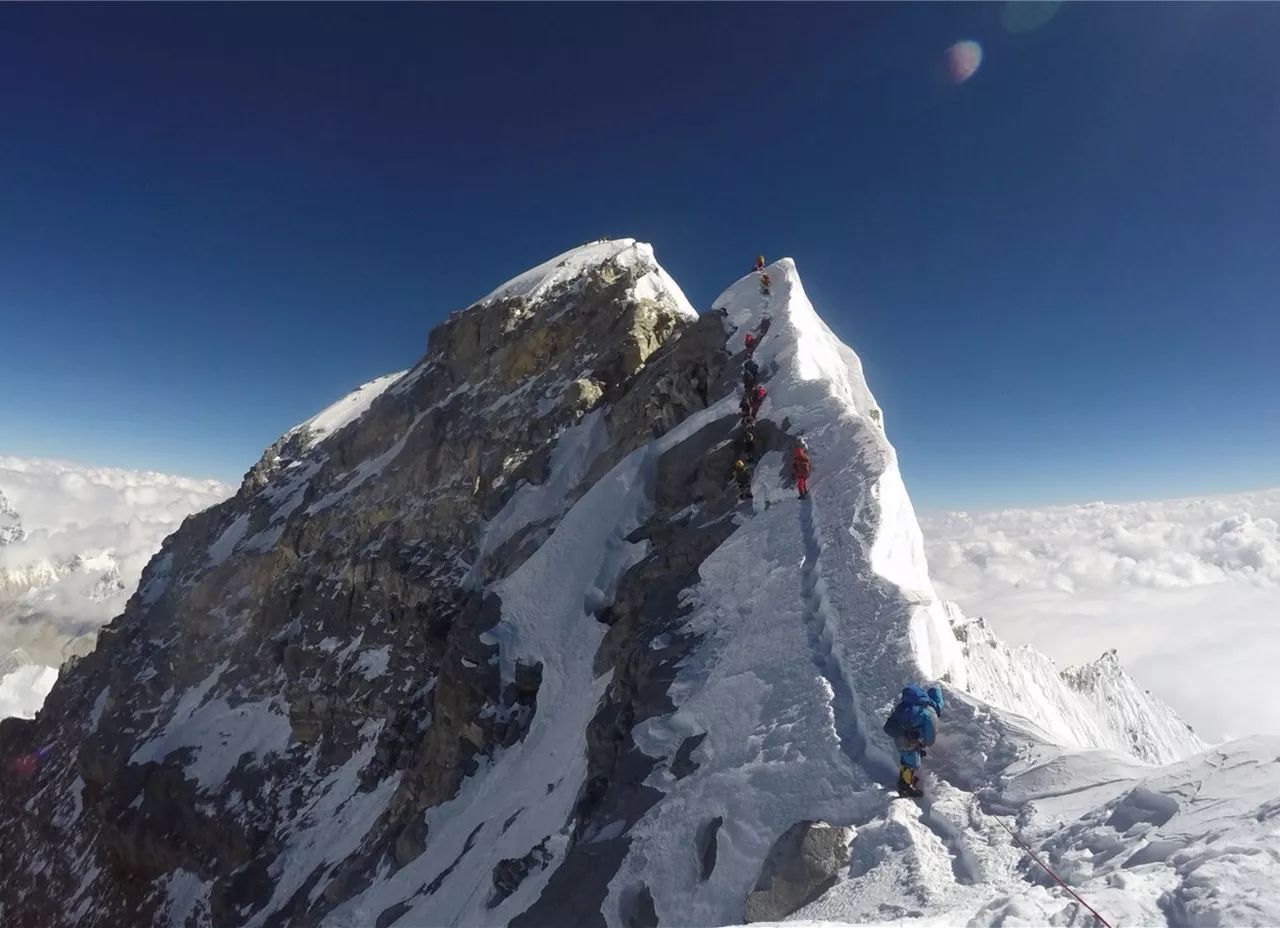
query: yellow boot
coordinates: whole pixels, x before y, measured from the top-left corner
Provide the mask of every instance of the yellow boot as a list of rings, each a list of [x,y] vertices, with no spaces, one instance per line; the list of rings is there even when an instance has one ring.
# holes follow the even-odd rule
[[[901,765],[899,779],[897,785],[899,795],[903,797],[919,798],[923,795],[923,791],[919,788],[915,771],[911,768],[905,765]]]

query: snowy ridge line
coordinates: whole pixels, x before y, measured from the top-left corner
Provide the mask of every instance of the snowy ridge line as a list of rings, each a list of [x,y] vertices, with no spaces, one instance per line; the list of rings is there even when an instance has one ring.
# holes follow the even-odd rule
[[[295,439],[226,508],[187,528],[152,565],[131,612],[140,634],[111,636],[63,682],[31,731],[53,749],[40,777],[11,801],[0,789],[0,860],[33,886],[0,886],[0,910],[40,896],[42,922],[343,926],[726,925],[768,917],[850,924],[1086,924],[1088,915],[1026,860],[1013,835],[1119,924],[1280,924],[1280,903],[1249,887],[1273,883],[1280,804],[1280,747],[1265,742],[1155,770],[1128,757],[1165,757],[1189,743],[1110,659],[1066,683],[1047,660],[1010,649],[936,597],[914,512],[859,359],[818,317],[789,258],[770,265],[771,295],[749,274],[720,295],[713,313],[686,328],[670,304],[680,301],[647,247],[629,241],[587,246],[512,280],[442,343],[466,352],[474,329],[492,361],[474,366],[445,351],[393,382],[357,424],[350,402],[325,419],[348,431],[318,451]],[[942,682],[949,705],[924,768],[921,801],[893,799],[897,752],[879,728],[888,707],[908,682]],[[637,385],[585,398],[547,428],[548,410],[616,341],[623,306],[672,324]],[[749,504],[735,503],[721,464],[732,458],[744,330],[758,331],[767,313],[773,322],[753,351],[769,396],[760,412]],[[808,500],[789,483],[791,440],[806,438],[814,464]],[[554,325],[563,364],[532,390],[543,325]],[[217,861],[243,828],[249,853],[230,874]],[[283,546],[279,527],[304,520],[304,502],[324,506]],[[189,653],[207,646],[221,663],[212,673]],[[119,776],[98,759],[108,748],[127,765]],[[825,870],[807,886],[791,876],[816,864]],[[601,328],[578,332],[576,309]],[[122,846],[146,858],[112,862]],[[184,793],[157,795],[172,776]]]
[[[862,720],[863,715],[843,667],[834,650],[833,612],[817,569],[821,545],[814,528],[812,509],[814,499],[800,500],[799,513],[804,550],[802,573],[802,593],[804,605],[804,619],[814,651],[814,661],[832,688],[831,705],[836,731],[842,749],[853,765],[864,768],[872,781],[892,779],[895,771],[889,759],[880,752],[868,751],[868,733]]]
[[[696,318],[697,314],[675,281],[658,265],[651,245],[627,238],[613,240],[601,239],[569,250],[515,277],[471,305],[476,306],[498,300],[519,299],[528,305],[546,296],[555,288],[575,281],[597,266],[609,262],[628,268],[638,265],[651,270],[637,281],[633,294],[637,299],[654,298],[666,293],[682,313],[691,318]]]
[[[285,433],[286,438],[308,429],[313,434],[313,442],[319,443],[360,418],[380,395],[403,377],[409,371],[403,370],[378,377],[359,386],[353,391]]]

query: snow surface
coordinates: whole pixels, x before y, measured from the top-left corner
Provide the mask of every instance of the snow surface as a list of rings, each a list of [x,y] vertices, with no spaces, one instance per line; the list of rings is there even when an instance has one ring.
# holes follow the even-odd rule
[[[333,924],[364,925],[397,901],[412,902],[403,924],[494,924],[504,922],[532,904],[566,851],[569,838],[560,831],[570,818],[587,770],[581,740],[610,676],[596,677],[592,664],[606,628],[594,618],[594,611],[611,600],[615,582],[644,554],[645,547],[624,540],[642,522],[650,504],[654,468],[661,454],[719,416],[732,413],[737,403],[727,397],[621,461],[571,508],[545,543],[513,574],[493,589],[503,599],[502,621],[491,633],[500,645],[503,679],[512,679],[516,661],[543,664],[539,703],[555,710],[536,713],[524,739],[496,757],[480,774],[467,778],[457,797],[428,811],[426,817],[432,839],[423,854],[395,874],[344,904],[330,916]],[[491,910],[488,894],[477,890],[491,883],[493,868],[501,859],[521,855],[550,835],[551,867],[530,875],[512,895]],[[421,886],[443,877],[440,888],[428,898],[414,898]]]
[[[187,690],[174,708],[163,729],[141,744],[129,758],[130,765],[162,761],[174,752],[183,751],[189,755],[184,767],[185,772],[197,780],[203,790],[215,790],[247,754],[252,759],[284,751],[290,742],[292,729],[287,712],[274,700],[268,699],[232,704],[224,697],[207,698],[229,665],[223,661],[200,683]]]
[[[243,513],[230,523],[209,548],[208,559],[210,566],[217,566],[226,561],[231,555],[244,536],[248,528],[251,516],[249,513]]]
[[[356,420],[370,407],[375,399],[405,375],[406,371],[399,371],[379,377],[359,386],[353,391],[287,432],[287,436],[306,430],[318,441],[335,433]]]
[[[784,455],[771,452],[754,469],[754,510],[702,566],[687,627],[707,640],[682,666],[670,693],[677,711],[642,722],[633,733],[640,749],[666,759],[691,735],[706,735],[693,755],[698,771],[679,780],[660,762],[647,782],[665,795],[630,831],[631,847],[603,903],[607,923],[620,926],[643,879],[663,924],[734,923],[773,841],[798,819],[818,819],[862,828],[868,848],[906,848],[881,881],[843,881],[822,904],[862,921],[885,920],[886,905],[924,887],[921,918],[952,924],[1025,886],[1017,851],[969,788],[991,783],[1012,758],[1057,757],[1067,748],[1094,748],[1112,781],[1144,769],[1129,738],[1131,725],[1146,723],[1147,753],[1173,760],[1201,746],[1171,712],[1163,717],[1123,675],[1073,689],[1042,655],[993,648],[971,627],[963,641],[952,628],[966,620],[933,592],[918,525],[858,358],[821,323],[789,259],[769,267],[774,294],[762,297],[754,276],[743,279],[714,302],[738,328],[729,341],[731,351],[767,311],[774,325],[756,352],[770,395],[760,415],[807,439],[814,462],[810,501],[801,504],[786,483]],[[624,459],[575,502],[542,546],[495,590],[502,600],[502,619],[487,639],[498,644],[504,680],[512,677],[516,661],[541,662],[544,674],[532,726],[523,740],[486,761],[453,799],[426,812],[429,840],[424,854],[366,889],[331,914],[332,924],[365,925],[393,904],[408,905],[398,924],[499,924],[512,919],[536,900],[568,850],[567,824],[587,773],[581,738],[611,675],[594,676],[594,657],[605,631],[592,612],[611,601],[616,581],[646,550],[623,539],[648,513],[653,466],[661,454],[718,418],[736,415],[736,398],[730,395]],[[896,760],[878,725],[904,680],[943,678],[955,697],[945,730],[954,759],[938,763],[937,797],[926,805],[886,803],[882,785],[895,777]],[[485,551],[559,511],[601,438],[591,417],[559,438],[549,483],[521,488],[487,529]],[[512,894],[497,904],[490,893],[494,866],[542,844],[551,864],[529,874]],[[700,825],[721,815],[716,868],[702,880],[690,856]],[[498,290],[503,295],[539,294],[556,267],[554,262]],[[1115,718],[1094,719],[1110,685],[1128,700]],[[970,684],[1009,714],[957,689]],[[1018,711],[1034,703],[1033,721]],[[623,829],[619,821],[595,840]]]
[[[1067,673],[1030,648],[1010,648],[936,595],[920,529],[859,360],[817,317],[790,259],[769,266],[774,293],[764,297],[751,274],[715,300],[735,329],[727,343],[731,353],[767,312],[774,324],[756,352],[770,396],[760,414],[791,436],[806,436],[813,460],[810,500],[797,501],[783,451],[772,450],[755,465],[752,503],[730,515],[736,530],[703,563],[685,601],[687,630],[701,636],[670,687],[673,711],[645,719],[633,731],[637,746],[656,761],[645,783],[663,797],[635,822],[609,822],[587,842],[627,833],[630,845],[601,905],[608,926],[629,925],[637,893],[648,890],[661,925],[735,924],[773,842],[796,821],[819,820],[849,828],[851,865],[790,924],[1090,924],[1091,918],[1032,865],[1006,828],[1018,833],[1116,924],[1280,924],[1280,894],[1274,893],[1280,814],[1280,740],[1254,739],[1209,751],[1168,707],[1135,685],[1112,656]],[[393,872],[389,867],[323,919],[326,925],[366,926],[399,903],[398,925],[492,925],[510,922],[536,900],[568,853],[573,815],[588,773],[583,736],[612,677],[594,666],[605,629],[594,614],[612,601],[617,580],[648,551],[627,539],[649,514],[660,456],[706,426],[736,415],[737,398],[729,395],[623,459],[569,506],[579,481],[608,437],[592,415],[558,437],[548,483],[522,486],[485,529],[484,552],[566,510],[541,547],[491,590],[501,598],[501,618],[483,640],[498,647],[503,680],[513,679],[518,661],[543,666],[536,711],[524,739],[483,759],[453,798],[425,812],[426,851]],[[372,759],[382,723],[368,723],[350,760],[303,790],[304,814],[277,827],[270,899],[249,924],[271,924],[309,879],[316,899],[335,865],[357,850],[396,792],[399,773],[362,792],[359,773]],[[290,736],[287,715],[271,700],[233,705],[215,690],[226,664],[185,694],[129,760],[140,764],[177,753],[204,790],[220,784],[235,764],[285,749]],[[942,680],[948,700],[938,741],[926,762],[926,798],[917,804],[888,798],[897,760],[879,724],[906,680]],[[599,261],[653,261],[649,247],[627,240],[583,246],[511,281],[488,298],[521,298],[529,305]],[[319,643],[336,665],[375,678],[390,662],[389,648],[363,649],[364,632]],[[172,917],[199,919],[208,891],[194,875],[181,873],[161,884]],[[500,902],[493,895],[494,867],[541,845],[549,859]],[[321,509],[392,464],[413,425],[388,451],[358,466]],[[696,855],[700,830],[719,815],[715,867],[704,879]],[[231,522],[210,549],[214,563],[243,548],[247,527]],[[690,772],[677,776],[669,761],[690,736],[702,736]],[[655,263],[636,293],[670,289]],[[296,506],[294,485],[271,502]]]
[[[477,302],[484,303],[501,299],[520,299],[531,303],[546,295],[555,287],[571,282],[602,263],[611,261],[622,267],[640,266],[650,268],[649,272],[637,281],[633,295],[639,298],[659,299],[664,294],[672,298],[679,309],[692,319],[697,314],[677,284],[656,262],[652,246],[630,238],[598,240],[567,251],[511,279]]]

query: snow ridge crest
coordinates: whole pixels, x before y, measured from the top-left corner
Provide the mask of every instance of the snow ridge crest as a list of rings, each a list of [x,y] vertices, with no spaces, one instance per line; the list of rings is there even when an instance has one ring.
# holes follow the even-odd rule
[[[763,910],[872,922],[910,895],[934,922],[967,921],[1018,880],[1008,846],[992,848],[991,798],[1024,761],[1062,757],[1061,744],[1127,752],[1125,721],[1163,724],[1111,671],[1067,685],[1054,669],[972,627],[933,591],[917,521],[860,360],[817,315],[790,258],[740,278],[699,317],[641,242],[590,242],[518,276],[434,330],[423,361],[343,399],[269,451],[233,500],[186,520],[144,572],[142,588],[92,653],[70,668],[37,721],[0,730],[0,752],[58,743],[34,787],[0,796],[0,866],[34,875],[21,889],[0,883],[0,909],[21,906],[33,923],[167,923],[176,913],[214,912],[229,924],[718,924],[741,922],[748,896]],[[904,681],[941,680],[949,695],[942,739],[929,757],[931,799],[923,806],[886,802],[898,759],[879,727]],[[766,396],[747,437],[739,414],[749,331]],[[793,848],[822,848],[830,870],[818,883],[784,890]],[[808,499],[798,500],[789,460],[802,436],[814,462]],[[738,457],[750,461],[749,495],[725,484]],[[1093,699],[1124,703],[1115,723],[1100,721]],[[56,843],[35,823],[61,821]]]

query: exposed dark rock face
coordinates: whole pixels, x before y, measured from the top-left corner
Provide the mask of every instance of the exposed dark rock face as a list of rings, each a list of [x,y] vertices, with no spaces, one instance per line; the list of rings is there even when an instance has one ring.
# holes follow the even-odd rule
[[[755,888],[746,901],[745,922],[781,920],[818,897],[835,883],[839,872],[850,863],[849,845],[852,829],[819,822],[799,822],[781,835],[771,848]]]
[[[700,864],[699,876],[704,883],[714,872],[718,851],[717,841],[720,829],[723,824],[723,816],[717,816],[707,821],[699,830],[698,837],[698,856]]]
[[[536,869],[545,869],[551,861],[551,855],[547,849],[548,838],[542,841],[521,858],[510,858],[500,861],[493,871],[494,892],[488,904],[491,909],[495,907],[514,892],[529,873]]]
[[[636,284],[655,270],[652,261],[623,252],[536,296],[494,299],[454,315],[431,333],[427,357],[376,399],[357,423],[321,438],[302,427],[273,444],[249,472],[235,497],[184,522],[148,567],[125,612],[102,631],[97,649],[64,673],[36,723],[0,723],[0,757],[11,758],[48,746],[33,780],[8,783],[0,802],[0,864],[31,876],[0,886],[0,916],[9,925],[165,924],[179,904],[217,924],[314,925],[381,874],[393,874],[416,859],[434,839],[428,813],[456,795],[469,773],[525,737],[538,711],[543,667],[520,664],[505,683],[491,635],[504,606],[493,586],[527,560],[577,498],[618,461],[732,390],[738,370],[723,346],[729,329],[720,313],[694,319],[673,295]],[[631,732],[639,721],[672,708],[666,692],[681,658],[697,640],[681,631],[680,592],[695,582],[699,564],[733,529],[723,472],[733,418],[710,424],[660,458],[654,510],[633,539],[647,541],[647,555],[625,572],[600,620],[612,623],[596,663],[613,677],[582,744],[591,773],[564,828],[570,847],[543,899],[525,912],[525,924],[599,921],[599,901],[626,845],[625,830],[657,797],[643,782],[656,761],[636,749]],[[551,860],[546,841],[492,870],[495,906]],[[602,430],[590,456],[568,480],[552,471],[555,442],[574,426]],[[526,524],[503,521],[504,509],[521,487],[563,480],[563,497]],[[338,860],[309,850],[319,825],[359,813],[377,817],[355,829]],[[367,915],[370,922],[389,925],[448,877],[443,872],[408,899]],[[636,924],[657,922],[648,896]],[[465,866],[476,832],[453,864]]]

